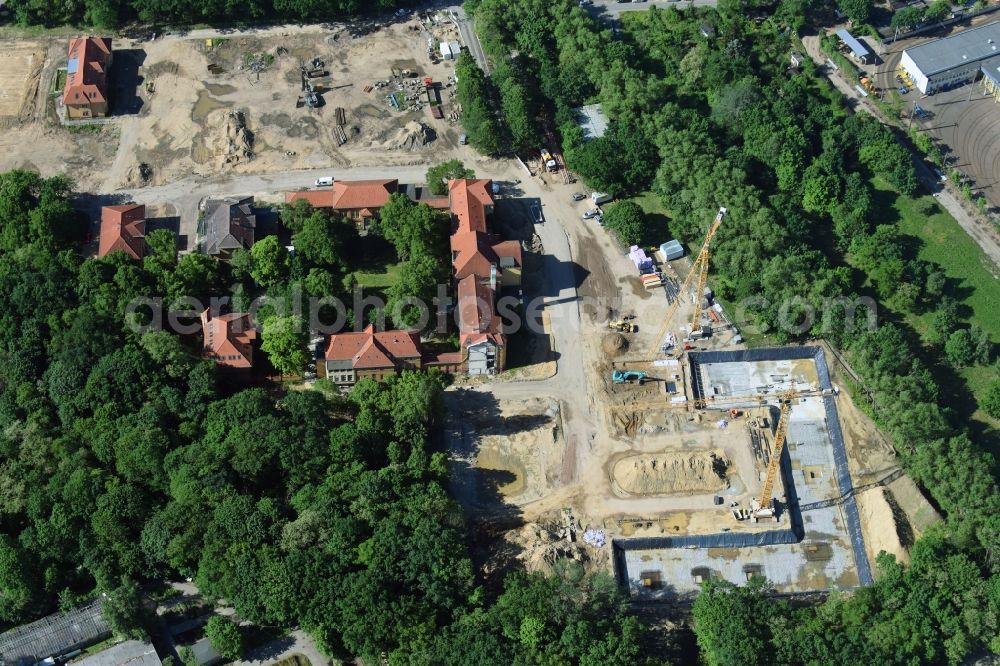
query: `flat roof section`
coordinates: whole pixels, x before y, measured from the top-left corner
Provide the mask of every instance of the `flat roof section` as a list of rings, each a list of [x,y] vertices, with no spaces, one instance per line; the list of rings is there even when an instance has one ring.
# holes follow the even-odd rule
[[[857,39],[850,34],[846,29],[841,29],[836,32],[836,34],[847,47],[859,58],[863,58],[871,53],[869,49]]]
[[[592,104],[576,109],[578,124],[583,131],[584,139],[588,140],[601,137],[606,133],[608,124],[608,119],[601,110],[600,104]]]
[[[904,51],[925,76],[930,76],[966,63],[976,62],[1000,54],[1000,20],[911,48]]]
[[[74,666],[161,666],[161,661],[155,649],[150,643],[136,640],[128,640],[89,656],[74,663]]]

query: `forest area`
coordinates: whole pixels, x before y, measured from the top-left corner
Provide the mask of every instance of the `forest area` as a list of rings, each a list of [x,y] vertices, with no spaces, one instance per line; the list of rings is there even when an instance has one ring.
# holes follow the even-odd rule
[[[241,619],[271,632],[300,626],[331,656],[401,664],[642,664],[642,631],[609,575],[586,575],[576,566],[559,567],[552,576],[514,571],[486,582],[475,575],[463,512],[447,495],[448,466],[435,437],[441,416],[443,377],[434,373],[407,373],[384,382],[362,381],[345,398],[334,391],[284,391],[274,385],[240,390],[198,355],[202,337],[149,328],[150,315],[144,308],[127,315],[129,301],[161,294],[170,302],[223,294],[235,281],[238,298],[253,296],[252,284],[278,300],[296,289],[346,289],[353,226],[293,208],[283,210],[284,224],[295,231],[299,250],[293,259],[269,235],[227,264],[198,253],[177,258],[173,233],[161,229],[148,234],[150,253],[139,263],[120,253],[82,260],[79,249],[87,224],[70,205],[72,183],[61,177],[44,179],[30,171],[0,173],[0,512],[0,631],[105,593],[104,614],[119,636],[140,636],[156,625],[142,611],[141,594],[164,581],[190,577],[206,597],[227,599]],[[437,221],[418,207],[396,202],[401,211],[382,232],[406,252],[407,261],[427,261],[418,237],[436,237],[418,225]],[[303,351],[295,326],[269,325],[266,312],[262,346],[275,366]],[[238,646],[230,624],[216,622],[209,628],[217,639]]]
[[[237,22],[249,22],[288,21],[293,22],[334,20],[391,10],[401,4],[398,0],[378,0],[369,3],[358,0],[247,0],[242,2],[197,0],[66,0],[60,3],[49,0],[7,0],[6,5],[19,25],[28,26],[38,25],[50,27],[70,24],[88,26],[100,29],[112,29],[136,23],[158,26],[185,26],[203,23],[230,24]]]
[[[703,658],[710,664],[957,663],[984,650],[1000,651],[1000,527],[994,423],[969,419],[977,405],[992,418],[999,418],[996,379],[989,390],[975,397],[957,372],[965,366],[997,370],[996,342],[964,310],[939,266],[916,257],[911,241],[880,207],[886,187],[896,196],[912,196],[918,186],[910,154],[889,129],[868,116],[850,114],[841,95],[806,62],[800,71],[789,69],[788,58],[808,17],[810,2],[787,0],[768,6],[769,18],[758,22],[747,16],[758,5],[725,0],[715,9],[651,9],[623,16],[617,38],[572,2],[472,0],[468,3],[489,56],[516,71],[516,95],[502,93],[510,78],[484,82],[493,89],[495,133],[516,149],[515,128],[526,124],[537,141],[543,122],[552,122],[561,134],[568,165],[594,189],[625,196],[653,190],[669,213],[669,232],[696,247],[720,204],[730,211],[718,234],[712,264],[712,287],[728,303],[760,299],[749,317],[777,343],[822,337],[843,351],[863,380],[850,391],[891,438],[903,465],[948,518],[914,545],[909,567],[881,555],[876,585],[850,594],[835,594],[819,606],[795,607],[769,599],[765,580],[737,589],[725,583],[709,583],[694,607],[695,630]],[[832,299],[873,297],[878,304],[878,326],[847,322],[842,308],[810,322],[804,315]],[[585,142],[572,109],[598,101],[611,122],[605,136]],[[906,321],[909,314],[933,316],[932,336],[921,337]],[[782,306],[804,325],[794,332],[778,327]],[[701,34],[705,23],[715,29],[711,38]]]

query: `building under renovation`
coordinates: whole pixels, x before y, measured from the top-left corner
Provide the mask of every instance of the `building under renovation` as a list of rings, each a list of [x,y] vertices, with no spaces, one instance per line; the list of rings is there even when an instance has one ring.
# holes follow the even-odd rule
[[[997,68],[1000,64],[1000,20],[904,50],[900,63],[901,74],[905,73],[921,93],[930,94],[962,85],[974,81],[981,71],[997,79]]]

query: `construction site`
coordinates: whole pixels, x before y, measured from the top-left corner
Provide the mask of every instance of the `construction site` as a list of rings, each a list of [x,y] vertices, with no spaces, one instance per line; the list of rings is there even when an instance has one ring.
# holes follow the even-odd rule
[[[869,585],[875,556],[883,549],[906,561],[908,547],[938,516],[896,464],[894,453],[869,419],[841,391],[845,369],[825,346],[747,349],[726,310],[712,299],[708,269],[714,235],[728,213],[721,208],[703,243],[683,259],[668,260],[659,252],[642,262],[613,248],[602,229],[577,215],[564,220],[588,274],[580,285],[581,357],[583,390],[562,357],[557,374],[549,380],[480,386],[449,395],[452,428],[446,436],[463,455],[455,473],[459,500],[492,531],[486,535],[498,545],[483,556],[485,570],[502,570],[504,555],[543,570],[560,557],[570,557],[611,573],[635,601],[685,602],[711,577],[742,583],[751,575],[764,575],[779,593],[796,594]]]
[[[186,176],[259,173],[333,167],[405,165],[445,159],[458,145],[459,129],[454,101],[454,59],[459,49],[459,32],[445,12],[434,12],[368,25],[364,31],[347,25],[272,28],[235,35],[204,38],[168,34],[142,40],[114,39],[115,59],[139,64],[126,78],[111,67],[112,106],[116,96],[138,97],[136,113],[112,113],[112,117],[84,130],[60,126],[57,112],[60,86],[67,64],[66,39],[50,38],[0,45],[0,59],[7,65],[0,79],[0,121],[5,126],[0,169],[31,167],[46,175],[70,173],[83,190],[104,192],[173,182]],[[453,44],[456,50],[445,58],[440,44]]]

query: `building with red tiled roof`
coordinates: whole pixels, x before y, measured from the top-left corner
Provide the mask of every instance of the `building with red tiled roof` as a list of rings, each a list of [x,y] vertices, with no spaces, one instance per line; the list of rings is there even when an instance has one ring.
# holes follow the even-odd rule
[[[133,259],[141,259],[145,251],[145,206],[141,204],[102,206],[98,257],[104,257],[113,252],[118,251],[124,252]]]
[[[471,275],[459,281],[457,288],[460,344],[466,359],[466,371],[471,375],[500,373],[506,368],[507,337],[502,332],[502,323],[495,310],[495,291],[489,284],[483,283],[478,276]]]
[[[423,356],[418,334],[397,330],[376,332],[371,324],[364,331],[341,333],[331,336],[325,357],[327,378],[335,384],[349,386],[366,377],[372,377],[379,380],[407,369],[421,369]]]
[[[63,94],[63,102],[68,118],[75,119],[107,116],[109,111],[108,90],[108,74],[112,61],[112,39],[107,37],[72,38],[69,43],[66,81]]]
[[[328,189],[294,192],[287,192],[285,196],[286,203],[293,203],[298,200],[307,200],[312,207],[332,210],[354,221],[362,230],[367,229],[372,219],[377,216],[379,210],[388,203],[390,195],[398,191],[399,185],[397,179],[385,179],[383,180],[337,181]]]
[[[201,357],[213,360],[219,368],[248,374],[253,364],[253,348],[257,335],[249,314],[243,313],[234,313],[213,316],[209,308],[201,314],[201,318],[204,340]]]
[[[494,201],[489,192],[491,184],[490,179],[456,179],[448,182],[450,208],[453,216],[453,232],[487,232],[486,218],[493,213]]]
[[[494,266],[496,269],[497,284],[504,286],[519,286],[521,279],[522,255],[519,241],[500,241],[496,236],[481,232],[456,232],[450,238],[450,242],[455,281],[459,281],[471,275],[477,275],[484,279],[492,279]]]

